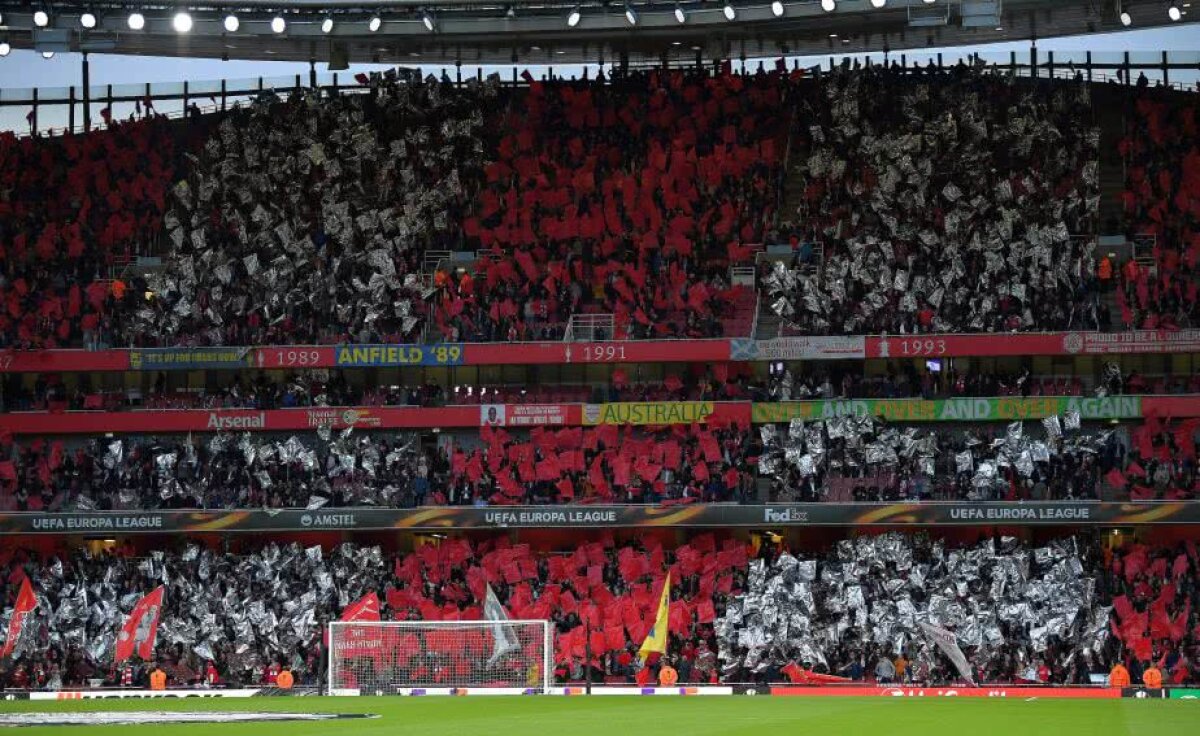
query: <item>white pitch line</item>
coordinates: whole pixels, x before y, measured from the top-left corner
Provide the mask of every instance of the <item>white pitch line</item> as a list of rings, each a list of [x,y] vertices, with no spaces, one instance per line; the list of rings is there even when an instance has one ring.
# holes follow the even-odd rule
[[[1034,697],[1030,697],[1025,699],[1025,702],[1030,702],[1038,700],[1038,699],[1035,695]]]

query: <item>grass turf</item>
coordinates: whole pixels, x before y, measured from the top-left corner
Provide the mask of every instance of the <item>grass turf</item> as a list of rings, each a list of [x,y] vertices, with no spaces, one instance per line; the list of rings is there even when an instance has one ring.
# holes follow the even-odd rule
[[[623,736],[669,734],[699,736],[806,733],[831,736],[846,734],[1008,736],[1119,734],[1196,733],[1200,723],[1200,704],[1184,700],[1065,700],[904,698],[696,697],[433,697],[281,698],[190,700],[32,702],[0,700],[0,712],[84,712],[126,710],[175,711],[266,711],[372,713],[380,717],[370,720],[229,724],[27,727],[15,732],[24,736],[55,734],[133,736],[158,732],[182,736],[213,736],[285,734],[289,736],[397,736]]]

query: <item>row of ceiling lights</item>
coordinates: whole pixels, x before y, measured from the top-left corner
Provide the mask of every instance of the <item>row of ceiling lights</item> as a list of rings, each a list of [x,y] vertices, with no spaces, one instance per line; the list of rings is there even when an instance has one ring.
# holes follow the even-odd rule
[[[193,26],[193,21],[189,13],[182,11],[174,14],[172,26],[179,33],[189,33]],[[131,12],[127,19],[127,25],[132,30],[139,31],[145,28],[145,16],[139,12]],[[80,25],[86,29],[94,29],[98,23],[96,14],[85,11],[80,17]],[[232,13],[224,18],[223,24],[226,31],[232,33],[240,28],[240,19]],[[272,32],[281,34],[286,30],[287,24],[283,16],[277,15],[271,19]],[[34,12],[34,23],[39,27],[46,27],[50,21],[49,15],[44,9]],[[722,8],[723,16],[730,21],[736,20],[737,11],[734,5],[727,1]],[[626,4],[624,14],[630,25],[637,25],[640,15],[630,6]],[[577,6],[568,15],[568,26],[575,27],[582,18],[581,8]],[[376,14],[367,21],[368,31],[377,32],[382,26],[382,18]],[[422,24],[431,32],[435,29],[435,21],[430,13],[426,12],[421,15]],[[770,7],[775,18],[784,15],[784,4],[779,0],[773,0]],[[325,16],[321,24],[321,32],[328,33],[334,29],[334,19]],[[837,0],[820,0],[822,9],[826,12],[834,12],[837,7]],[[676,20],[680,23],[686,22],[686,12],[677,4],[673,13]],[[869,0],[873,8],[880,9],[886,7],[888,0]],[[933,4],[938,0],[922,0],[926,4]]]
[[[193,20],[189,12],[179,11],[172,17],[172,26],[176,32],[183,34],[189,33],[193,27]],[[144,30],[146,23],[146,18],[141,12],[130,12],[126,20],[128,28],[135,31]],[[232,33],[239,31],[241,21],[236,14],[230,13],[223,18],[223,27],[227,32]],[[85,29],[94,29],[98,24],[97,16],[93,13],[84,11],[79,18],[80,25]],[[288,21],[281,15],[276,15],[271,19],[270,26],[274,33],[281,34],[286,31]],[[50,16],[45,10],[39,10],[34,13],[33,20],[36,27],[45,28],[50,24]],[[422,12],[421,21],[427,30],[433,31],[436,26],[433,16],[427,12]],[[377,15],[371,17],[366,25],[372,33],[381,29],[383,20]],[[333,30],[335,23],[332,17],[322,18],[321,27],[322,32],[329,33]]]
[[[1184,14],[1179,5],[1175,3],[1170,3],[1166,9],[1168,17],[1173,23],[1181,20]],[[1133,17],[1128,10],[1123,8],[1118,17],[1123,26],[1128,27],[1132,25],[1133,21]],[[1183,3],[1183,7],[1189,7],[1191,3]]]
[[[193,18],[184,10],[173,15],[172,26],[177,33],[186,34],[192,30]],[[127,18],[127,25],[131,30],[140,31],[144,29],[146,20],[142,13],[132,11]],[[230,33],[238,32],[240,21],[237,15],[231,13],[223,19],[223,28]],[[98,23],[97,16],[91,12],[85,12],[80,15],[79,22],[84,29],[94,29]],[[281,34],[286,31],[287,23],[283,16],[277,15],[271,19],[270,27],[274,33]],[[50,24],[50,16],[45,10],[39,10],[34,13],[33,19],[36,26],[43,28]],[[567,15],[567,26],[574,28],[582,19],[582,9],[578,5]],[[630,25],[637,25],[641,16],[628,3],[624,9],[625,18]],[[736,20],[737,8],[727,0],[721,10],[728,21]],[[1166,8],[1170,21],[1180,21],[1183,14],[1179,6],[1173,3]],[[376,14],[367,21],[368,31],[377,32],[382,27],[383,19]],[[436,28],[435,20],[429,12],[422,12],[421,20],[426,29],[431,32]],[[770,7],[774,17],[782,17],[785,11],[784,4],[779,0],[772,0]],[[333,18],[326,16],[320,24],[323,33],[331,33],[335,24]],[[676,4],[673,13],[678,23],[686,22],[687,15],[682,6]],[[820,0],[822,9],[827,13],[837,10],[837,0]],[[1129,27],[1134,20],[1128,11],[1122,10],[1118,17],[1123,26]],[[888,0],[870,0],[871,7],[878,9],[886,8]],[[10,49],[9,44],[0,42],[0,56],[6,56]],[[933,4],[938,0],[922,0],[926,4]]]

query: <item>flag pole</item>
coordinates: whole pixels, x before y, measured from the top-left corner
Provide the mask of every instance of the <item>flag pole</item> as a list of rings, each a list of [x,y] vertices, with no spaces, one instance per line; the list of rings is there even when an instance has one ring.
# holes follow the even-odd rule
[[[585,693],[591,695],[591,660],[590,637],[591,631],[590,617],[586,624],[585,657]]]

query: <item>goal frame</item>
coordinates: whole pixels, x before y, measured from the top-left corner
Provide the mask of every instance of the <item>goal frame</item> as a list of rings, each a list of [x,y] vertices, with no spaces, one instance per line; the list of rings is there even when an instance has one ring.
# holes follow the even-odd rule
[[[441,628],[450,629],[468,626],[490,627],[497,625],[540,625],[542,629],[543,650],[541,683],[537,694],[547,695],[552,693],[554,658],[553,622],[545,619],[507,619],[503,620],[468,620],[446,621],[409,620],[401,621],[334,621],[328,623],[329,641],[327,651],[326,692],[332,695],[349,694],[335,687],[335,651],[337,639],[336,630],[354,627],[361,628],[430,630]],[[461,685],[446,689],[453,691],[458,690],[479,690],[481,695],[487,693],[506,694],[511,690],[481,686]],[[520,691],[525,692],[532,688],[525,688]],[[514,695],[518,689],[511,689]]]

